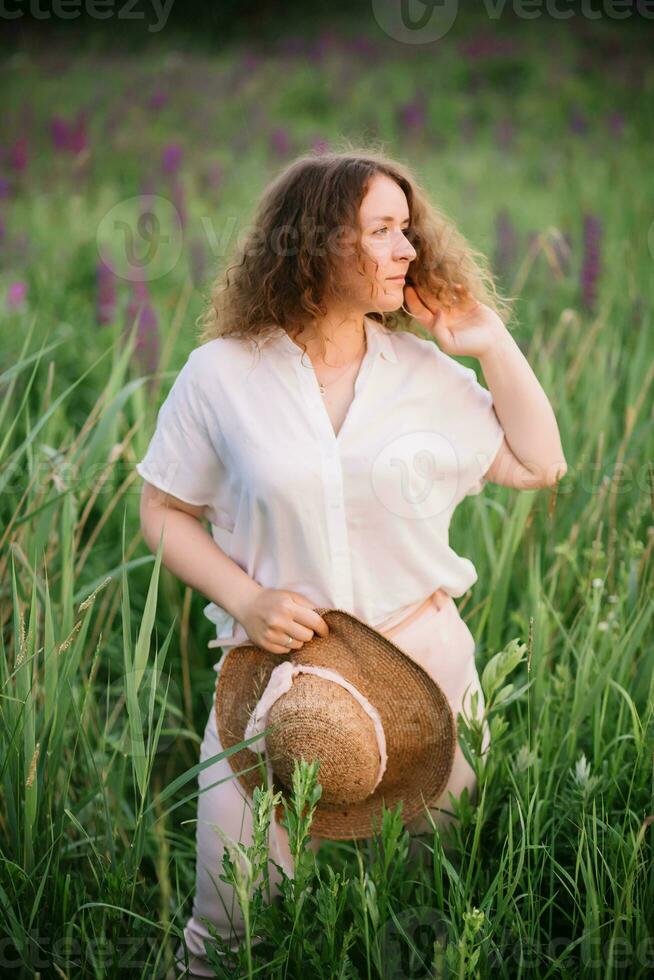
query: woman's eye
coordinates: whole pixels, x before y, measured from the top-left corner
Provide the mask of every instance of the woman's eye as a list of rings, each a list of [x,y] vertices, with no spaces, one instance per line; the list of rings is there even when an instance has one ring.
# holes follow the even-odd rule
[[[404,235],[410,234],[412,230],[410,226],[408,226],[404,228],[403,227],[402,231]],[[385,226],[372,233],[376,235],[381,232],[389,230],[387,226]]]

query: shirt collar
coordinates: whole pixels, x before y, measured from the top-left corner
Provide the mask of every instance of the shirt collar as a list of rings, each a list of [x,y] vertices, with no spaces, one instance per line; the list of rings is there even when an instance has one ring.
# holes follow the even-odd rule
[[[397,363],[398,359],[396,350],[392,335],[393,331],[386,329],[383,325],[367,316],[363,316],[368,348],[379,352],[387,360]],[[275,342],[291,353],[301,356],[302,352],[282,327],[275,327],[263,345]]]
[[[384,358],[392,362],[397,363],[398,359],[392,335],[393,332],[385,328],[377,321],[372,320],[368,317],[364,317],[364,322],[366,326],[367,343],[370,349],[371,344],[376,344],[378,349]]]

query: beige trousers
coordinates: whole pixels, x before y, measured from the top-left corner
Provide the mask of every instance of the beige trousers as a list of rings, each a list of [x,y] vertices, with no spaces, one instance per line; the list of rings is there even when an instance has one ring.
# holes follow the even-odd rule
[[[253,827],[250,801],[226,759],[221,759],[199,773],[198,818],[196,828],[196,886],[192,913],[183,932],[192,972],[186,976],[210,977],[214,975],[205,958],[204,940],[211,937],[201,918],[207,918],[235,950],[244,937],[244,925],[233,889],[220,879],[224,846],[220,837],[210,826],[216,822],[233,839],[247,845],[252,843]],[[456,717],[458,712],[471,717],[470,699],[474,691],[479,692],[479,713],[484,710],[484,702],[474,658],[475,642],[453,599],[438,589],[420,607],[398,621],[391,617],[375,627],[420,664],[444,690]],[[457,799],[466,786],[474,800],[476,796],[476,777],[457,743],[453,768],[444,792],[428,806],[434,822],[443,830],[453,822],[449,799],[450,791]],[[286,830],[277,823],[269,837],[270,856],[291,878],[293,871]],[[199,755],[202,761],[222,752],[216,726],[215,711],[211,709]],[[427,814],[406,825],[412,833],[422,833],[431,830]],[[280,873],[271,862],[269,866],[271,898],[278,894]],[[320,838],[312,837],[309,845],[315,854],[321,843]],[[483,749],[490,745],[490,731],[485,723]],[[180,944],[177,955],[179,969],[183,964],[183,950]]]

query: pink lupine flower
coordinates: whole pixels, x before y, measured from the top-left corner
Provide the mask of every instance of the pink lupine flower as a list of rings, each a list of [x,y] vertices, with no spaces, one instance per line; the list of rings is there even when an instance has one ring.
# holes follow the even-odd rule
[[[583,258],[580,279],[582,301],[587,310],[594,311],[596,303],[597,291],[600,273],[602,226],[600,219],[596,216],[587,213],[584,217],[583,230]]]
[[[146,284],[142,282],[136,281],[131,284],[131,296],[127,306],[125,314],[124,335],[126,335],[132,330],[141,310],[149,300],[149,292]]]
[[[618,137],[623,136],[625,123],[624,116],[618,112],[613,112],[608,116],[607,121],[608,126],[612,134]]]
[[[578,107],[574,107],[569,116],[569,124],[571,131],[578,135],[585,135],[588,129],[588,123],[586,117]]]
[[[114,321],[116,314],[116,278],[113,271],[101,259],[96,265],[96,281],[97,285],[96,306],[96,320],[98,324],[103,325]]]
[[[164,107],[168,103],[169,97],[168,93],[162,89],[157,89],[151,96],[148,102],[148,107],[153,110],[157,111]]]
[[[400,121],[405,130],[412,132],[419,132],[424,128],[426,120],[426,110],[424,97],[418,95],[415,99],[401,107],[400,112]]]
[[[70,129],[69,136],[69,151],[74,155],[80,155],[88,149],[88,135],[87,131],[88,121],[88,117],[87,112],[81,111]]]
[[[22,308],[26,302],[27,294],[27,284],[23,281],[16,281],[11,283],[8,288],[6,300],[6,305],[9,310],[16,310]]]
[[[22,136],[10,147],[9,154],[9,158],[12,168],[18,172],[22,172],[26,170],[28,165],[28,142],[26,136]]]
[[[312,146],[312,151],[316,154],[321,154],[325,153],[329,151],[330,147],[329,141],[325,139],[320,137],[316,137],[313,141]]]
[[[368,36],[361,34],[349,40],[348,45],[350,49],[355,55],[364,56],[373,56],[375,53],[375,46]]]
[[[159,360],[159,340],[158,319],[153,305],[148,300],[141,310],[139,316],[134,354],[145,373],[153,373],[157,371]]]
[[[8,180],[4,177],[0,176],[0,198],[5,198],[9,197],[10,193],[10,184]]]
[[[133,353],[141,368],[149,374],[157,370],[159,357],[159,336],[157,315],[151,300],[147,284],[137,281],[132,284],[132,294],[126,312],[125,323],[122,336],[125,342],[134,330],[136,335],[134,342]]]
[[[59,115],[55,115],[51,121],[50,127],[52,139],[56,150],[61,152],[66,151],[68,147],[69,131],[69,127],[67,121]]]
[[[177,173],[181,164],[183,155],[183,150],[181,145],[177,143],[171,143],[164,147],[162,154],[162,168],[164,173],[168,175],[173,175]]]
[[[69,123],[66,119],[56,114],[51,121],[51,134],[55,148],[60,152],[67,152],[75,156],[81,155],[88,148],[88,135],[87,131],[88,121],[88,114],[82,110],[78,114],[74,122]]]
[[[272,148],[277,154],[282,155],[288,154],[290,150],[290,138],[286,129],[278,127],[273,130],[271,137],[271,144]]]

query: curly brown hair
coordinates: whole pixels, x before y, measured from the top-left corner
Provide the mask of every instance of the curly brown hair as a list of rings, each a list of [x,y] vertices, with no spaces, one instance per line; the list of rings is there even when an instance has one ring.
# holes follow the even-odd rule
[[[326,300],[338,294],[344,229],[354,233],[352,244],[358,263],[362,263],[359,227],[359,208],[373,176],[383,174],[395,181],[406,195],[411,223],[407,236],[418,255],[409,266],[406,283],[414,286],[420,298],[430,297],[447,310],[474,297],[507,318],[508,304],[499,296],[484,256],[475,251],[444,213],[435,207],[409,167],[375,150],[349,150],[303,155],[291,162],[264,190],[249,231],[233,260],[211,285],[209,302],[199,319],[201,343],[222,336],[256,339],[281,326],[294,339],[312,320],[326,315]],[[391,313],[374,311],[368,315],[388,329],[420,333],[421,327],[401,308]]]

